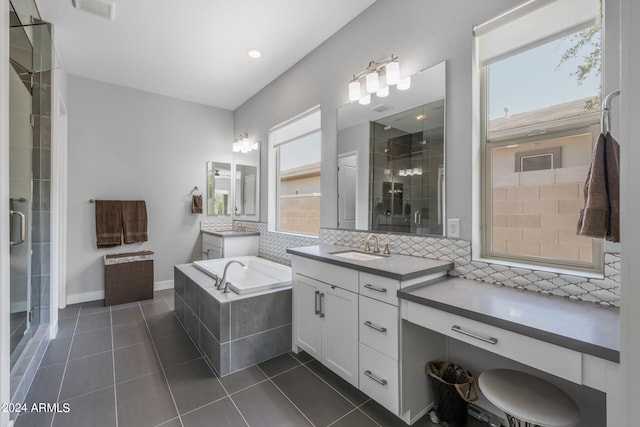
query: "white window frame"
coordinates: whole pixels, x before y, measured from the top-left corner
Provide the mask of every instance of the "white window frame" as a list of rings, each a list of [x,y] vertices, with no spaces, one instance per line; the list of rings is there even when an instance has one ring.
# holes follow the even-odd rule
[[[316,132],[321,132],[321,112],[320,105],[317,105],[304,112],[293,117],[292,118],[269,129],[268,173],[268,208],[267,225],[268,231],[277,233],[297,235],[314,238],[319,236],[315,235],[282,231],[278,230],[279,206],[279,196],[280,192],[278,174],[279,170],[278,157],[278,147],[288,142]]]
[[[590,132],[594,134],[594,144],[599,130],[599,113],[562,121],[545,127],[545,134],[529,136],[531,129],[520,129],[506,132],[488,141],[488,77],[487,68],[490,64],[539,46],[555,38],[567,35],[597,23],[600,17],[593,18],[591,13],[574,14],[575,21],[569,24],[562,22],[568,15],[562,13],[563,8],[572,9],[585,4],[572,0],[532,0],[484,24],[475,27],[474,60],[477,72],[474,78],[474,84],[477,89],[474,103],[477,107],[475,115],[477,119],[475,127],[478,137],[473,139],[478,155],[474,158],[473,166],[480,183],[474,187],[473,215],[479,227],[474,228],[473,239],[473,260],[524,268],[542,270],[565,274],[579,274],[586,277],[601,278],[604,267],[604,245],[602,240],[595,240],[594,257],[591,263],[554,260],[530,256],[507,256],[492,252],[492,215],[491,150],[497,147],[518,144],[525,144],[567,136]],[[541,36],[526,36],[527,31],[534,35],[539,29],[527,28],[530,23],[549,22],[549,27],[538,32]],[[558,15],[563,18],[555,21],[541,18],[546,13]],[[493,39],[492,49],[487,48],[487,39]],[[543,126],[537,124],[534,128],[538,129]]]

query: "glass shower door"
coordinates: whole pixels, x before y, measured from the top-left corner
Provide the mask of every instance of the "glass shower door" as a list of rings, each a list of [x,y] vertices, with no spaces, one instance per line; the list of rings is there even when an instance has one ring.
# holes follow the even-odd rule
[[[29,333],[32,307],[30,286],[31,282],[31,240],[30,236],[31,224],[33,127],[31,126],[32,96],[24,81],[28,76],[18,74],[23,70],[12,66],[10,72],[10,218],[10,332],[11,368],[15,364],[30,337]]]

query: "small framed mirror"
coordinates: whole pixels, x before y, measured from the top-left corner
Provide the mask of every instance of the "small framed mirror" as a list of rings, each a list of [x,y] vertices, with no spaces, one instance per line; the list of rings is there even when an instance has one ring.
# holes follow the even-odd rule
[[[232,198],[231,197],[231,165],[228,163],[222,163],[209,161],[207,164],[207,215],[214,216],[231,215]]]

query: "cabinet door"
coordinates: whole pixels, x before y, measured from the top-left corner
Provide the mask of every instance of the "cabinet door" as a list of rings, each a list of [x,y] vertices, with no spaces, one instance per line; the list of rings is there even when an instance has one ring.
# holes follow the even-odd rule
[[[294,324],[294,329],[295,341],[298,346],[318,360],[322,360],[322,328],[323,324],[320,314],[320,292],[319,288],[322,284],[309,278],[295,274],[294,287],[294,301],[295,305],[294,310],[295,315]]]
[[[204,260],[209,259],[217,259],[222,258],[222,248],[217,246],[213,246],[209,244],[203,243],[203,258]]]
[[[358,385],[358,295],[340,288],[325,285],[324,289],[321,294],[321,311],[324,315],[324,338],[323,342],[324,348],[324,364],[330,369],[357,388]]]

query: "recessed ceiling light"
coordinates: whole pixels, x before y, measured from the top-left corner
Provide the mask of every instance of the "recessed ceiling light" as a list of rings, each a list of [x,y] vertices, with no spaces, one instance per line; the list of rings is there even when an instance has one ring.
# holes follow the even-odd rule
[[[256,49],[249,49],[247,52],[248,56],[255,59],[260,58],[262,55],[260,51]]]

